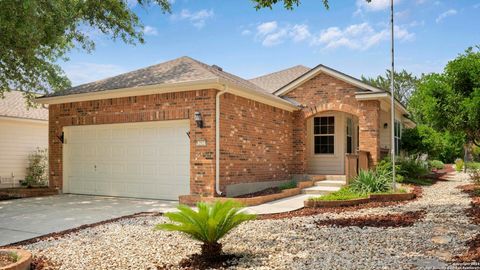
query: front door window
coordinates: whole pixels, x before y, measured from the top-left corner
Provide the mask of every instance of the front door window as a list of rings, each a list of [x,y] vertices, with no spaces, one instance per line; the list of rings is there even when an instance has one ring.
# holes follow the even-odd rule
[[[335,119],[332,115],[327,117],[315,117],[314,120],[314,154],[334,154],[334,146],[335,124]]]

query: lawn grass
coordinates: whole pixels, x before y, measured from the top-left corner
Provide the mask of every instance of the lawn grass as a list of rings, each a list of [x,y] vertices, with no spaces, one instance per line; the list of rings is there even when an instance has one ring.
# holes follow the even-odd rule
[[[297,182],[293,180],[291,181],[290,181],[286,183],[280,185],[277,187],[281,190],[296,188],[297,186]]]
[[[322,196],[310,198],[310,200],[319,201],[331,201],[348,200],[359,199],[368,197],[368,195],[354,192],[347,186],[348,187],[343,187],[339,190]]]
[[[350,200],[368,198],[369,194],[365,194],[357,193],[353,191],[347,186],[345,186],[340,189],[340,190],[327,194],[323,196],[309,198],[309,200],[316,201],[331,201]],[[385,192],[371,193],[374,194],[391,194],[406,193],[408,192],[405,188],[401,188],[394,191],[396,192],[391,191]]]

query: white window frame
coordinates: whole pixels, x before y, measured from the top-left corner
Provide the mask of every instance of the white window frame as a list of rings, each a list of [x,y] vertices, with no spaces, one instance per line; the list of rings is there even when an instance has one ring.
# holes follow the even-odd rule
[[[312,126],[313,140],[312,145],[313,145],[312,149],[315,156],[334,156],[336,152],[335,139],[335,131],[337,123],[336,124],[337,120],[334,115],[323,115],[321,116],[317,116],[313,117],[312,122]],[[333,153],[316,153],[315,150],[315,138],[318,137],[326,137],[328,136],[332,136],[333,138]],[[333,133],[321,134],[315,134],[315,118],[330,118],[330,117],[334,119],[333,126]]]

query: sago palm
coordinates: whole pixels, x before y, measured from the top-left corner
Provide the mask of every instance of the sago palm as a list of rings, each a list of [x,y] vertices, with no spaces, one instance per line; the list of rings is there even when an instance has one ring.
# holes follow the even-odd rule
[[[167,213],[164,215],[169,218],[173,223],[159,224],[155,226],[158,229],[183,232],[195,240],[203,242],[201,249],[203,257],[212,259],[222,254],[222,245],[218,241],[231,230],[243,222],[255,219],[255,215],[244,213],[240,204],[232,200],[228,200],[223,202],[217,200],[214,204],[200,203],[197,204],[198,212],[185,205],[180,205],[176,208],[180,211]]]

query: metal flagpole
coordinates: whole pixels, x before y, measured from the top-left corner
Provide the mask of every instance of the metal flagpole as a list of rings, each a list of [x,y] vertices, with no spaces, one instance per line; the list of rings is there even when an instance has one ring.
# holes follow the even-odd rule
[[[391,150],[392,172],[392,178],[393,190],[396,191],[395,166],[395,113],[395,109],[394,74],[394,0],[391,0],[391,57]]]

